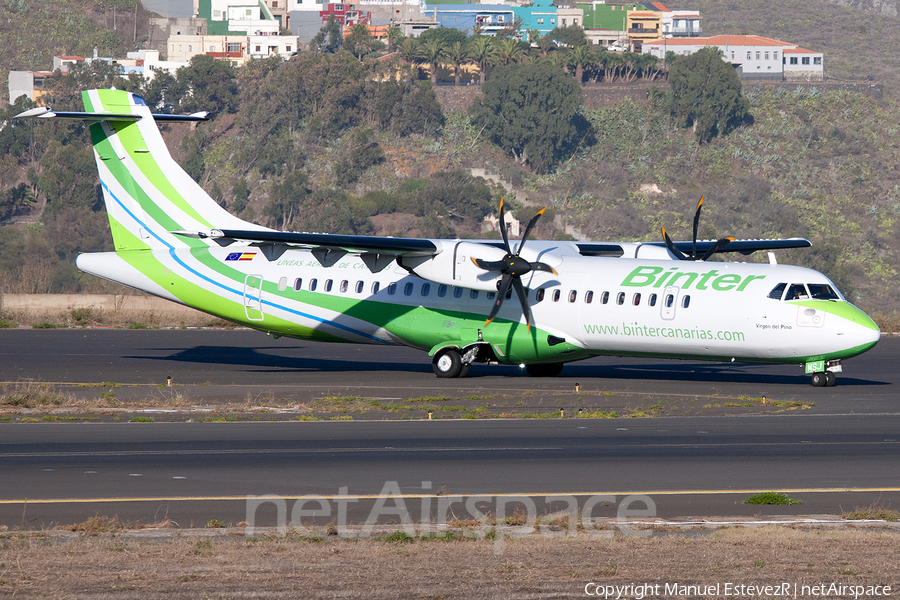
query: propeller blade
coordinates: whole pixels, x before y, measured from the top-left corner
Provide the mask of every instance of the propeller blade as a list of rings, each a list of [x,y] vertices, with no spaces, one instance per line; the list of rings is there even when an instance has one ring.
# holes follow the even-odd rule
[[[527,293],[519,278],[512,279],[512,283],[520,302],[526,321],[526,329],[530,334],[531,315],[527,297]]]
[[[507,265],[507,262],[502,260],[500,261],[486,261],[475,257],[471,257],[472,262],[477,266],[482,269],[487,270],[504,270]]]
[[[706,261],[706,260],[723,247],[735,239],[734,237],[726,237],[718,240],[710,247],[700,260]]]
[[[693,242],[691,258],[695,260],[697,259],[697,252],[696,245],[698,233],[698,229],[700,214],[702,207],[704,198],[702,195],[701,197],[696,210],[693,221]]]
[[[539,262],[530,263],[531,271],[540,271],[549,272],[555,275],[558,275],[554,268],[549,265],[545,263]]]
[[[501,198],[499,209],[499,226],[507,254],[512,255],[510,244],[509,243],[507,229],[504,216],[505,217],[504,213],[505,211],[503,198]]]
[[[666,232],[664,227],[662,227],[662,232],[666,246],[672,254],[676,256],[680,260],[689,260],[689,258],[676,247],[675,247],[673,242]]]
[[[518,248],[516,255],[520,255],[522,249],[527,239],[529,234],[541,216],[545,211],[547,207],[544,207],[534,215],[527,225]]]
[[[508,274],[504,274],[499,285],[495,302],[487,319],[484,325],[485,327],[493,321],[502,305],[511,282],[518,281]]]

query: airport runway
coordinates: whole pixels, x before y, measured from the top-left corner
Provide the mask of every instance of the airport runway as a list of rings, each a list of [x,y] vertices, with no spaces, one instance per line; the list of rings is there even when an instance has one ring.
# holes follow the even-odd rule
[[[483,495],[488,505],[500,497],[529,496],[543,511],[559,508],[547,496],[571,496],[615,514],[617,504],[630,494],[648,494],[658,517],[833,514],[875,504],[900,507],[900,412],[896,409],[900,339],[888,336],[872,352],[847,362],[837,388],[812,388],[798,367],[718,364],[602,358],[567,366],[560,379],[533,379],[514,367],[477,367],[466,380],[436,380],[425,355],[411,349],[317,344],[272,338],[249,331],[0,330],[0,381],[32,380],[72,385],[87,382],[154,384],[168,377],[221,399],[244,395],[251,389],[320,396],[324,393],[389,394],[466,393],[474,391],[570,390],[576,380],[584,388],[652,393],[758,395],[815,400],[815,407],[801,412],[728,418],[670,416],[645,419],[223,423],[0,423],[0,525],[24,528],[78,522],[98,513],[146,523],[161,518],[199,525],[212,518],[235,523],[246,519],[247,496],[276,495],[290,503],[304,495],[320,495],[330,511],[345,502],[351,522],[365,522],[384,491],[403,495],[415,519],[425,498],[438,494],[454,501],[453,513],[463,517],[469,497]],[[741,502],[754,491],[787,491],[804,502],[798,506],[747,506]],[[257,524],[274,524],[275,511],[263,510]],[[331,513],[313,520],[324,523],[335,520]],[[597,494],[613,496],[598,504]]]
[[[478,393],[571,392],[577,382],[583,391],[631,394],[721,397],[745,396],[816,403],[811,412],[831,414],[899,412],[897,386],[900,382],[900,336],[885,336],[871,352],[846,361],[835,388],[813,388],[800,366],[707,363],[694,361],[600,357],[567,365],[559,378],[531,378],[519,367],[475,365],[465,379],[444,380],[434,377],[428,355],[412,348],[319,343],[281,338],[276,340],[256,331],[188,330],[110,330],[98,329],[32,330],[0,330],[0,381],[11,382],[26,380],[69,384],[111,382],[149,386],[164,383],[169,375],[178,386],[193,386],[187,393],[208,402],[244,400],[247,396],[267,393],[299,402],[330,394],[376,397],[446,395],[459,396]],[[119,399],[128,400],[128,393],[148,395],[147,390],[116,389]]]

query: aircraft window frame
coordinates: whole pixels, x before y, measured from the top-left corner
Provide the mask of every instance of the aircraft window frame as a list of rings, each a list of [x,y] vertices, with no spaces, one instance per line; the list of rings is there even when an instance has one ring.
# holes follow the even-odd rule
[[[387,289],[388,295],[392,296],[396,294],[397,287],[397,283],[396,282],[392,282],[388,285]]]
[[[791,283],[787,290],[784,297],[784,301],[803,300],[810,300],[809,292],[804,283]],[[798,290],[795,289],[798,288],[801,293],[794,295]]]
[[[438,287],[437,292],[437,296],[440,297],[445,297],[447,292],[448,286],[445,284],[440,284]]]
[[[317,278],[311,278],[309,282],[309,291],[314,292],[316,291],[317,287]]]
[[[625,293],[620,291],[617,295],[616,300],[616,304],[620,306],[624,305],[625,297]]]
[[[601,304],[604,305],[608,304],[610,295],[609,291],[605,291],[601,293]]]
[[[537,303],[542,302],[544,299],[545,293],[545,289],[543,288],[539,288],[536,290],[535,297]]]
[[[788,285],[787,282],[781,282],[776,285],[769,293],[767,297],[770,299],[774,299],[780,301],[783,297]],[[777,295],[775,294],[777,289]]]
[[[423,283],[420,292],[422,297],[427,297],[430,293],[430,284],[428,283]]]
[[[577,291],[572,289],[569,293],[568,298],[568,303],[572,303],[576,302],[577,298]]]
[[[464,291],[462,287],[456,286],[455,285],[453,293],[453,297],[458,299],[463,297],[463,293]]]
[[[331,291],[333,287],[333,280],[328,278],[325,282],[324,287],[324,291],[327,292],[331,292]]]
[[[490,291],[486,293],[486,296],[488,300],[492,300],[495,299],[496,295],[496,292]]]
[[[349,284],[348,280],[342,280],[339,288],[341,293],[345,293],[347,292],[349,288]]]
[[[414,284],[411,282],[407,282],[404,287],[403,292],[404,296],[408,297],[412,295],[414,290]]]
[[[655,307],[658,297],[656,293],[652,293],[648,298],[648,306],[651,307]]]
[[[555,289],[552,296],[552,301],[555,302],[559,302],[559,301],[561,297],[561,293],[560,289]]]
[[[671,308],[674,306],[675,296],[672,294],[667,294],[664,300],[664,306],[667,308]]]
[[[287,277],[281,277],[278,282],[278,291],[281,292],[285,291],[287,288]]]
[[[635,306],[639,306],[641,301],[641,293],[634,293],[632,299],[632,305]]]
[[[470,290],[470,298],[473,299],[478,299],[479,295],[479,291],[474,289]]]
[[[359,294],[363,293],[364,287],[364,282],[361,280],[359,280],[356,285],[355,290],[357,294]]]
[[[376,281],[372,283],[371,290],[371,294],[374,295],[378,294],[380,290],[380,282]]]
[[[585,294],[584,299],[584,303],[588,304],[592,303],[594,291],[588,290]]]
[[[811,298],[817,300],[840,300],[840,297],[835,289],[831,285],[824,283],[810,283],[806,285]],[[826,288],[826,290],[822,292],[813,292],[813,286],[822,288]]]
[[[296,278],[294,282],[293,287],[294,291],[298,292],[302,290],[303,279],[301,278]]]
[[[685,309],[689,308],[691,300],[691,295],[687,294],[682,297],[681,306],[684,310]]]

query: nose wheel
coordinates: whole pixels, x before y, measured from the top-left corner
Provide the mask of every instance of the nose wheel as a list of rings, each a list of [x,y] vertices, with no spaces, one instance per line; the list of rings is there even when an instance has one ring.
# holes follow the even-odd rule
[[[812,374],[812,385],[815,387],[833,387],[836,383],[836,375],[830,371],[826,371]]]

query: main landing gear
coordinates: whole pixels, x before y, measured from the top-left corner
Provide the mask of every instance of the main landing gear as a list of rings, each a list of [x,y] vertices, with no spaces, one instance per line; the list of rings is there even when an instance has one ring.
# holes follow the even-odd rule
[[[464,377],[468,372],[470,365],[463,362],[462,356],[458,350],[454,348],[448,348],[438,352],[433,359],[433,369],[438,378],[449,378]]]
[[[465,377],[470,369],[471,364],[477,362],[495,364],[499,362],[487,345],[480,344],[467,347],[461,352],[458,348],[452,347],[445,348],[439,351],[434,355],[432,363],[434,373],[440,378],[450,378]],[[559,375],[563,367],[563,363],[551,363],[549,364],[532,364],[525,367],[531,377],[555,377]]]

